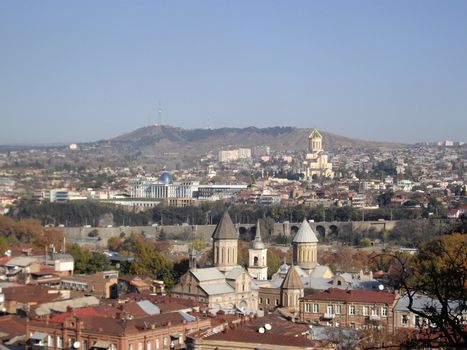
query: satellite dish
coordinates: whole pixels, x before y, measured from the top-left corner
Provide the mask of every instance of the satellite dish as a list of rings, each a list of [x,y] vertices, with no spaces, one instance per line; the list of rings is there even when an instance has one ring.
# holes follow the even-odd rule
[[[270,331],[272,328],[271,324],[267,323],[266,323],[264,327],[267,331]]]
[[[383,284],[379,284],[378,289],[381,291],[385,290],[384,289],[384,285]]]
[[[73,344],[73,348],[78,349],[80,346],[81,345],[79,341],[75,341]]]
[[[260,327],[258,331],[259,333],[264,334],[265,332],[265,328],[264,327]]]

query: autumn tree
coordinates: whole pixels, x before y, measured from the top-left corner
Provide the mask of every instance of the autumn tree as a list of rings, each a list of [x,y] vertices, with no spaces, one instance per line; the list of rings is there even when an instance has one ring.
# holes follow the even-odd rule
[[[409,300],[408,310],[426,320],[431,327],[423,331],[426,336],[411,340],[429,346],[456,348],[467,348],[467,334],[465,326],[465,315],[467,311],[466,305],[467,299],[467,235],[459,234],[452,234],[439,237],[422,245],[417,256],[410,258],[406,256],[393,255],[394,263],[401,267],[396,282],[407,296]],[[433,299],[434,303],[421,309],[413,307],[416,295],[423,295]]]

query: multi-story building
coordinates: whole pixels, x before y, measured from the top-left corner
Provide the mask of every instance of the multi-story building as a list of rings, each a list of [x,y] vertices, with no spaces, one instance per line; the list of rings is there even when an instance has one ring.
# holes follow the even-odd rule
[[[61,285],[62,289],[82,291],[87,294],[91,294],[98,297],[111,298],[111,297],[115,298],[118,294],[118,271],[107,271],[103,272],[98,272],[92,275],[76,275],[62,278]]]
[[[26,326],[29,349],[51,349],[55,350],[68,349],[77,349],[86,350],[97,349],[120,350],[141,350],[180,349],[185,348],[185,341],[187,334],[211,328],[211,320],[204,316],[193,316],[182,311],[162,314],[155,314],[138,318],[134,318],[122,311],[114,315],[103,312],[99,313],[91,309],[84,312],[77,312],[73,311],[57,315],[46,320],[30,320]]]
[[[364,329],[376,327],[386,329],[387,333],[392,333],[394,328],[394,308],[398,299],[398,295],[384,291],[346,290],[331,288],[323,292],[304,296],[300,301],[300,321],[328,326],[345,327],[349,327],[357,329]]]
[[[223,150],[219,151],[218,158],[219,158],[219,162],[228,162],[246,159],[251,159],[251,149],[249,148],[238,148],[240,149],[228,150]]]

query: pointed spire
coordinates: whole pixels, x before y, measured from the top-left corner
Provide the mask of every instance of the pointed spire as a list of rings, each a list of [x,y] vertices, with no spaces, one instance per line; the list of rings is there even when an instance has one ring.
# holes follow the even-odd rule
[[[221,219],[215,229],[212,236],[213,239],[238,239],[239,237],[238,231],[236,229],[228,213],[228,211],[225,211]]]
[[[317,243],[318,241],[316,235],[306,219],[307,218],[305,218],[300,226],[300,227],[298,231],[294,237],[292,242],[295,243]]]
[[[292,265],[289,269],[282,283],[281,288],[284,289],[303,289],[304,287],[303,283],[300,278],[299,274],[294,265]]]
[[[260,220],[258,219],[257,221],[256,232],[253,247],[255,249],[264,249],[265,247],[264,243],[262,241],[260,229]]]

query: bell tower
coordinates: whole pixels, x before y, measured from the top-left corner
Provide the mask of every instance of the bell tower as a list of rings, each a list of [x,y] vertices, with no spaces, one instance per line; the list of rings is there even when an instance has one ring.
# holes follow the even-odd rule
[[[248,271],[253,278],[259,280],[267,280],[267,269],[268,271],[267,262],[267,249],[262,241],[261,237],[260,228],[260,220],[257,221],[255,240],[254,238],[253,247],[249,249],[249,262]]]
[[[223,215],[220,221],[216,227],[212,236],[213,240],[214,258],[214,266],[218,268],[221,271],[225,272],[230,270],[237,266],[238,250],[238,241],[239,235],[227,211]]]

